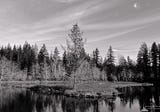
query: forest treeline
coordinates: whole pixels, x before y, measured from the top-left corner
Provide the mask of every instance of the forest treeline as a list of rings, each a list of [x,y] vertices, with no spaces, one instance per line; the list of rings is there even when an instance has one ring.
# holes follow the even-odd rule
[[[90,54],[86,53],[84,46],[87,43],[83,37],[83,33],[77,24],[75,24],[70,31],[66,40],[66,46],[62,46],[64,52],[61,58],[57,46],[50,54],[47,50],[45,43],[39,50],[37,45],[30,45],[27,41],[23,45],[15,46],[17,45],[12,46],[9,44],[0,48],[0,79],[3,80],[67,80],[75,78],[77,81],[94,80],[99,80],[120,81],[124,81],[147,82],[156,82],[160,80],[160,44],[153,43],[151,47],[148,47],[146,43],[142,44],[137,55],[137,61],[133,61],[129,56],[126,58],[122,55],[118,60],[118,64],[115,64],[115,58],[113,50],[111,46],[106,51],[106,57],[103,59],[100,55],[99,49],[97,48]]]

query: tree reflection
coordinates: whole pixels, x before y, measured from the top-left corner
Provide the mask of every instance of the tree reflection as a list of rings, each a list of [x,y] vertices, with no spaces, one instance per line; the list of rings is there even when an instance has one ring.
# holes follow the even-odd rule
[[[118,90],[123,93],[117,98],[118,97],[114,97],[107,99],[95,99],[75,98],[67,97],[59,95],[55,95],[39,94],[32,92],[28,90],[14,89],[5,89],[2,91],[0,91],[0,112],[105,112],[103,111],[112,112],[119,112],[119,108],[126,110],[130,110],[132,106],[133,106],[138,103],[139,104],[141,110],[144,106],[153,106],[151,105],[159,106],[160,104],[159,100],[160,92],[160,88],[158,87],[129,87],[125,88],[119,88]],[[137,112],[137,110],[133,110],[133,112]],[[159,111],[154,111],[157,112]]]
[[[0,107],[0,112],[32,112],[33,104],[33,102],[31,98],[30,97],[30,93],[22,91],[20,93],[18,92],[14,92],[12,91],[14,90],[9,90],[10,92],[9,92],[5,94],[2,95],[0,99],[2,103]],[[11,91],[13,92],[11,93],[10,93]]]
[[[118,90],[124,94],[120,95],[121,103],[124,105],[122,106],[126,106],[127,102],[128,104],[129,102],[130,106],[134,104],[132,103],[136,100],[138,100],[139,101],[140,109],[144,108],[142,107],[151,106],[159,106],[160,104],[159,100],[160,92],[160,88],[155,86],[156,87],[133,87],[119,88]]]
[[[89,108],[93,107],[93,112],[98,112],[98,100],[84,99],[79,99],[67,97],[56,95],[47,95],[34,93],[30,91],[16,92],[15,94],[14,91],[11,91],[5,94],[8,95],[4,98],[0,99],[1,102],[3,102],[3,106],[2,103],[0,107],[0,112],[74,112],[78,111],[81,112],[85,112],[90,109]],[[2,94],[0,95],[1,97],[2,95]]]

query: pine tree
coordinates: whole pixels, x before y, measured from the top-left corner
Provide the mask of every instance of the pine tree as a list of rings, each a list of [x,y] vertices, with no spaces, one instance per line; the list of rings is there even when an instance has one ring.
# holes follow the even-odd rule
[[[78,68],[79,68],[81,64],[81,60],[80,58],[82,51],[83,53],[84,48],[84,44],[85,42],[83,38],[82,37],[83,31],[82,33],[78,25],[78,24],[75,24],[70,31],[70,34],[68,34],[70,41],[67,40],[67,61],[68,59],[67,68],[67,72],[70,76],[70,74],[74,74],[75,75],[71,77],[74,77],[74,88],[76,88],[76,77],[75,73],[77,69]]]
[[[80,65],[79,63],[81,55],[84,51],[84,44],[85,42],[83,38],[82,39],[82,34],[83,34],[80,29],[78,25],[76,24],[75,24],[70,31],[69,38],[70,40],[71,41],[67,40],[67,57],[68,63],[67,70],[68,74],[70,74],[76,71],[76,70]]]
[[[92,62],[93,60],[93,65],[94,65],[99,68],[100,68],[100,60],[99,51],[97,47],[94,52],[93,50],[93,57]]]
[[[127,63],[128,69],[132,74],[131,78],[132,76],[132,81],[135,81],[135,77],[137,73],[136,68],[136,62],[132,60],[128,55],[127,58]],[[150,73],[150,67],[149,63],[150,65],[150,60],[148,65],[149,69],[148,67],[149,71],[149,75]],[[149,57],[147,58],[149,59]]]
[[[69,51],[70,49],[70,53],[71,52],[78,58],[79,58],[82,51],[84,47],[84,43],[85,43],[82,37],[83,31],[82,33],[78,25],[79,24],[74,24],[76,25],[73,25],[73,27],[70,31],[69,37],[72,43],[72,46],[71,44]]]
[[[16,46],[14,45],[13,49],[12,58],[13,61],[17,62],[18,58],[18,55]]]
[[[119,61],[119,66],[118,71],[119,69],[118,73],[119,72],[117,77],[119,78],[117,79],[124,81],[128,81],[128,77],[127,76],[128,72],[127,65],[127,61],[124,56],[120,56]]]
[[[6,57],[9,61],[10,60],[12,59],[12,49],[10,44],[8,44],[6,50]]]
[[[160,75],[160,44],[158,44],[158,74]],[[160,76],[159,77],[159,82],[160,80]]]
[[[54,69],[54,73],[57,78],[59,78],[59,75],[60,65],[59,61],[60,62],[59,52],[57,47],[55,47],[54,54],[53,55]]]
[[[45,45],[44,43],[43,45],[39,52],[38,56],[38,60],[39,64],[46,62],[48,59],[49,55]]]
[[[38,47],[36,43],[34,46],[32,46],[33,51],[35,55],[36,62],[38,62]]]
[[[107,57],[107,61],[109,65],[114,65],[115,57],[113,55],[113,51],[111,45],[108,50]]]
[[[20,64],[21,62],[22,56],[22,51],[23,53],[22,48],[20,45],[17,49],[18,55],[17,63]]]
[[[66,70],[67,68],[67,56],[66,51],[64,51],[62,60],[63,62],[63,66]]]
[[[145,81],[149,81],[150,77],[150,68],[149,57],[148,48],[146,43],[143,43],[141,46],[137,56],[137,70],[143,74],[143,80]]]
[[[59,59],[60,60],[58,48],[56,46],[55,48],[53,56],[53,59],[55,63],[58,63]]]
[[[40,67],[40,72],[39,70],[40,74],[40,80],[45,79],[45,81],[48,75],[48,67],[49,55],[45,45],[44,43],[43,45],[39,52],[38,56],[38,60]]]
[[[158,72],[158,48],[156,43],[154,42],[152,45],[151,50],[151,54],[152,68],[152,73],[153,71],[155,81],[157,81],[158,77],[159,79]]]
[[[104,62],[103,67],[107,75],[108,80],[112,81],[113,79],[114,72],[115,66],[114,62],[115,60],[115,56],[114,58],[112,47],[110,46],[107,53],[107,57]]]
[[[38,57],[38,48],[37,44],[33,45],[32,46],[32,55],[34,59],[33,58],[32,72],[32,76],[34,79],[38,79],[39,75],[39,70]]]

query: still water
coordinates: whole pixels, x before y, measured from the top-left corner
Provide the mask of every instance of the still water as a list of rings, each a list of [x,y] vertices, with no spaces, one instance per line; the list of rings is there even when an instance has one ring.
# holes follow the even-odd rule
[[[77,99],[56,95],[47,95],[39,94],[29,91],[30,90],[11,88],[6,88],[0,89],[0,112],[140,112],[141,109],[145,106],[155,105],[159,106],[160,90],[160,88],[156,87],[129,87],[127,88],[119,88],[118,90],[124,94],[119,95],[121,96],[114,97],[111,99],[104,100],[104,99],[95,100],[83,99]],[[156,110],[158,111],[153,111],[156,112],[160,112],[160,110]]]

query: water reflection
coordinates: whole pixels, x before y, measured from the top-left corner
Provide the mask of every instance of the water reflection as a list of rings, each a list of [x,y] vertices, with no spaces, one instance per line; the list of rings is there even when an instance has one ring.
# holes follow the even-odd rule
[[[154,105],[159,106],[160,101],[159,103],[160,89],[157,87],[130,87],[126,88],[123,88],[117,89],[123,93],[118,97],[110,99],[105,100],[105,99],[94,100],[84,99],[78,99],[72,98],[56,95],[47,95],[39,94],[32,92],[28,90],[11,88],[7,88],[0,90],[0,112],[140,112],[141,109],[145,106],[150,106],[154,104]],[[154,111],[157,112],[159,111]]]
[[[123,105],[124,106],[128,103],[129,103],[130,107],[134,105],[135,105],[135,101],[136,103],[138,102],[140,110],[144,107],[154,107],[152,106],[156,107],[160,106],[160,88],[158,87],[130,87],[126,88],[123,88],[117,89],[123,93],[124,94],[120,95],[121,102]],[[160,110],[154,110],[155,112],[159,112]]]

